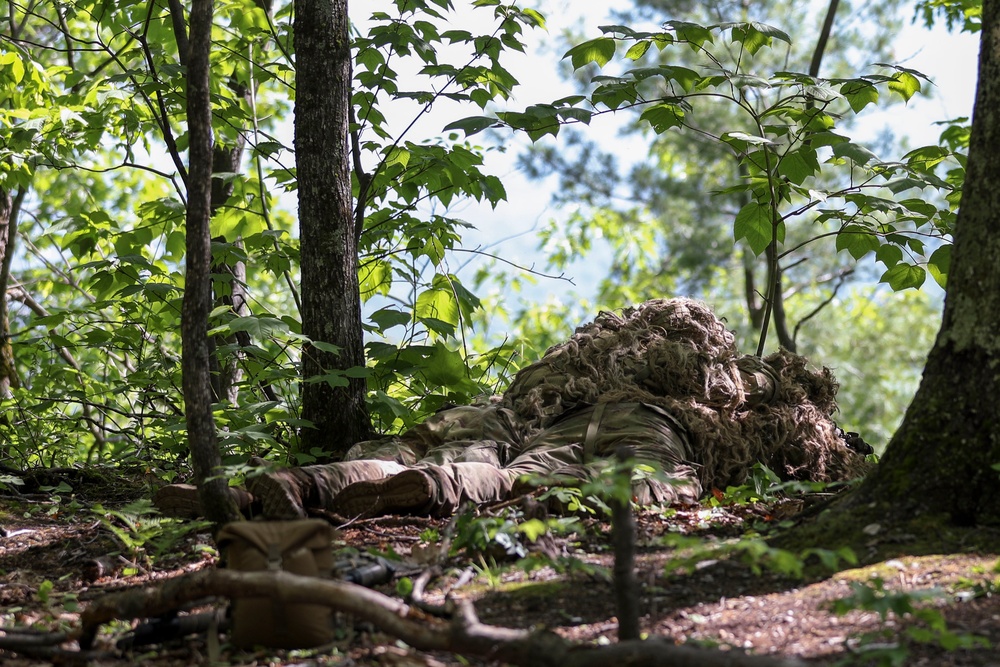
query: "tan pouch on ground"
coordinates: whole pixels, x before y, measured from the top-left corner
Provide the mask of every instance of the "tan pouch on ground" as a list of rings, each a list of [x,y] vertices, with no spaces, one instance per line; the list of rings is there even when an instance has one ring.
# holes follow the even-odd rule
[[[328,578],[332,575],[333,561],[332,543],[335,533],[333,527],[323,520],[308,519],[295,521],[234,522],[224,526],[217,537],[219,548],[225,551],[229,568],[236,571],[282,570],[297,575]],[[233,601],[230,641],[234,646],[245,648],[260,646],[275,648],[309,648],[333,641],[332,611],[328,606],[283,602],[279,599],[263,598],[242,598]]]

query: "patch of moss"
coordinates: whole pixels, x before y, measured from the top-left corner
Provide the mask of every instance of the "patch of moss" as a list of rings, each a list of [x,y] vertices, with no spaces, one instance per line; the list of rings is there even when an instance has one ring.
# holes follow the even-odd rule
[[[541,582],[531,581],[520,581],[504,582],[493,586],[486,584],[476,584],[466,587],[468,591],[475,594],[488,592],[493,593],[502,593],[514,599],[547,598],[566,593],[571,586],[568,582],[554,580]]]
[[[904,556],[920,556],[955,553],[1000,553],[1000,530],[978,527],[962,527],[951,524],[948,514],[932,513],[904,515],[876,503],[857,505],[840,502],[813,518],[806,520],[769,540],[770,545],[797,552],[810,548],[836,549],[847,546],[854,552],[860,564],[870,564]]]

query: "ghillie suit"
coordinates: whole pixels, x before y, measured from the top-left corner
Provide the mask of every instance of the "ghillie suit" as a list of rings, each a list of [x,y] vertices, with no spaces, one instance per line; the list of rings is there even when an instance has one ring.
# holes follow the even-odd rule
[[[837,408],[835,397],[838,386],[829,370],[814,371],[806,368],[806,359],[782,350],[765,358],[766,366],[752,357],[741,356],[735,346],[734,336],[706,305],[686,298],[651,300],[616,314],[602,311],[594,321],[579,328],[567,342],[551,347],[539,361],[520,370],[502,400],[531,429],[547,428],[559,415],[585,404],[640,402],[662,407],[684,427],[691,442],[693,460],[703,489],[720,488],[744,482],[752,465],[759,460],[785,479],[842,480],[860,476],[869,468],[862,457],[847,447],[830,417]],[[772,379],[770,391],[749,379],[763,370]]]
[[[523,478],[593,479],[607,460],[626,447],[638,463],[653,464],[663,475],[633,479],[633,497],[641,504],[696,501],[702,491],[743,483],[755,462],[762,462],[786,479],[842,480],[860,476],[868,468],[862,456],[849,449],[832,420],[837,385],[829,370],[809,371],[803,358],[783,351],[761,359],[738,354],[731,331],[702,303],[680,298],[653,300],[616,314],[603,312],[591,323],[580,327],[569,340],[548,350],[541,360],[520,370],[503,398],[491,397],[472,405],[443,410],[399,436],[357,444],[343,462],[263,473],[248,480],[249,491],[263,506],[264,515],[274,519],[304,516],[306,507],[324,508],[349,516],[395,512],[448,515],[464,502],[492,503],[520,492]]]

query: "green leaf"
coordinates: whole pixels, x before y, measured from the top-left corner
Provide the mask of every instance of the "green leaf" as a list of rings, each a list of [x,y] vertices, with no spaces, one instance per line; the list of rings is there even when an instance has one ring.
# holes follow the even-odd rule
[[[950,268],[952,244],[946,244],[936,249],[929,258],[927,264],[927,269],[941,288],[946,288],[947,278]]]
[[[226,324],[208,331],[209,335],[240,331],[249,333],[254,340],[262,340],[277,335],[289,334],[289,326],[284,322],[272,316],[249,316],[235,318]]]
[[[411,320],[410,314],[390,307],[385,307],[373,313],[369,317],[370,320],[378,325],[379,330],[383,332],[395,326],[406,326]]]
[[[37,596],[40,602],[47,605],[50,601],[50,597],[51,593],[54,589],[54,584],[49,580],[44,580],[39,586],[37,592]]]
[[[601,68],[612,59],[616,50],[616,43],[614,39],[606,37],[601,37],[580,44],[573,47],[564,55],[563,59],[570,57],[574,69],[579,69],[594,61]]]
[[[636,43],[626,51],[625,57],[631,60],[638,60],[647,52],[651,45],[651,42],[647,40],[643,40]]]
[[[396,592],[399,597],[406,599],[411,595],[414,589],[414,585],[412,579],[408,577],[401,577],[396,584]]]
[[[409,162],[410,156],[410,152],[400,147],[392,147],[384,159],[385,167],[390,167],[397,164],[401,165],[405,169]]]
[[[738,212],[734,224],[734,241],[745,238],[755,254],[760,256],[771,242],[773,229],[771,219],[770,206],[763,206],[755,200],[748,203]]]
[[[944,147],[931,145],[915,149],[902,156],[909,166],[923,170],[929,170],[941,163],[952,154],[950,150]]]
[[[916,93],[922,89],[919,80],[914,75],[904,71],[899,71],[894,75],[892,79],[887,85],[890,90],[899,94],[907,101]]]
[[[859,260],[868,253],[879,249],[880,244],[876,235],[870,230],[857,226],[848,226],[836,236],[836,247],[838,251],[847,250],[855,260]]]
[[[741,42],[746,50],[751,54],[756,54],[761,48],[772,44],[772,38],[777,38],[787,43],[791,43],[789,36],[778,28],[755,22],[743,23],[725,24],[721,27],[732,27],[732,41]]]
[[[672,127],[678,127],[682,126],[685,113],[683,109],[679,104],[671,103],[660,103],[645,109],[639,119],[649,123],[657,134],[661,134]]]
[[[892,267],[899,263],[903,258],[903,250],[897,244],[887,243],[879,246],[875,253],[876,259],[884,264],[887,269]]]
[[[338,354],[342,351],[342,347],[322,341],[309,341],[311,346],[323,352],[331,354]],[[346,372],[344,373],[350,375],[350,373]]]
[[[690,43],[693,49],[700,48],[706,42],[714,42],[711,31],[704,26],[689,22],[675,20],[671,20],[664,23],[664,27],[673,30],[679,39]]]
[[[803,147],[798,150],[787,153],[778,163],[777,170],[778,174],[787,178],[791,182],[797,185],[802,185],[805,180],[819,172],[820,168],[815,151],[808,148]]]
[[[457,383],[467,376],[467,367],[461,354],[457,351],[448,349],[443,343],[437,342],[434,346],[432,352],[427,358],[427,366],[423,372],[428,382],[444,387]]]
[[[919,288],[923,283],[926,276],[926,272],[922,267],[904,263],[900,263],[887,270],[880,278],[880,282],[886,283],[895,291],[899,291],[910,288]]]
[[[18,54],[14,52],[0,54],[0,70],[10,77],[15,85],[21,83],[25,72],[24,64]]]
[[[445,131],[456,130],[460,130],[464,131],[466,137],[476,134],[490,127],[498,124],[498,118],[483,116],[473,116],[455,121],[447,125],[442,129]]]
[[[393,269],[389,262],[381,260],[366,260],[358,268],[360,293],[362,299],[367,300],[377,295],[386,296],[392,287]]]
[[[848,141],[833,145],[833,156],[847,158],[859,166],[864,166],[870,162],[878,160],[877,156],[868,149]]]
[[[840,89],[841,94],[847,99],[853,111],[857,113],[870,104],[877,103],[879,96],[878,90],[872,83],[862,80],[855,79],[847,82],[842,85]]]
[[[436,287],[423,291],[418,295],[415,306],[415,315],[422,320],[434,319],[445,323],[453,328],[459,324],[459,310],[457,302],[451,290],[441,287]]]

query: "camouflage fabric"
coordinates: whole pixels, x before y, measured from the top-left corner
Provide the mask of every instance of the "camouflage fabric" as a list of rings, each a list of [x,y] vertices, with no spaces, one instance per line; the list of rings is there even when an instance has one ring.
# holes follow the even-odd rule
[[[360,442],[348,451],[345,461],[298,468],[307,481],[308,493],[307,505],[334,510],[336,495],[349,484],[386,478],[398,474],[411,467],[425,468],[438,483],[442,497],[440,503],[443,514],[452,511],[463,501],[486,502],[510,492],[510,484],[505,476],[496,476],[495,471],[506,465],[523,440],[525,430],[510,410],[500,406],[496,400],[487,399],[472,405],[459,406],[442,410],[398,436]]]
[[[679,501],[696,502],[702,491],[695,469],[687,463],[693,456],[684,430],[673,417],[658,407],[640,403],[599,403],[568,413],[527,442],[521,453],[506,469],[506,473],[519,478],[523,476],[544,476],[582,480],[593,478],[620,448],[626,447],[637,464],[650,464],[660,475],[633,480],[632,498],[641,505]]]
[[[361,485],[350,499],[352,508],[364,506],[365,499],[395,492],[388,480],[413,469],[421,473],[402,475],[397,497],[419,505],[419,511],[447,515],[463,502],[488,503],[502,500],[517,492],[519,479],[526,475],[587,478],[622,445],[631,449],[637,461],[654,464],[664,476],[635,483],[632,493],[640,504],[695,499],[705,490],[743,483],[755,462],[762,462],[784,479],[843,480],[862,476],[871,466],[833,421],[838,385],[829,369],[811,369],[804,358],[782,350],[763,359],[738,353],[733,335],[705,304],[689,299],[655,299],[616,313],[603,312],[564,342],[549,349],[540,360],[520,370],[503,396],[485,398],[472,405],[444,409],[400,435],[356,444],[343,462],[291,470],[270,495],[283,503],[286,495],[297,514],[303,505],[335,509],[337,496],[350,485]]]
[[[446,463],[457,457],[470,455],[463,451],[478,442],[494,442],[503,450],[511,447],[518,448],[528,431],[514,413],[499,404],[499,397],[490,397],[466,406],[458,406],[440,410],[416,426],[399,435],[355,444],[346,454],[345,460],[377,459],[412,465],[420,461]],[[497,460],[506,460],[508,455],[504,450],[497,453]],[[488,458],[487,462],[492,462],[494,457],[484,454]]]
[[[549,349],[539,361],[520,370],[503,397],[502,404],[514,412],[531,429],[545,429],[573,409],[586,404],[639,402],[657,406],[679,422],[691,443],[691,460],[703,489],[743,484],[754,463],[763,462],[785,479],[840,480],[860,476],[869,466],[839,436],[831,417],[835,411],[837,383],[828,369],[810,370],[804,358],[782,350],[763,359],[739,354],[732,331],[704,304],[688,298],[654,299],[616,313],[602,312],[591,322],[579,327],[570,339]]]
[[[400,451],[404,451],[409,465],[405,466],[396,461],[357,460],[300,468],[300,472],[308,476],[315,494],[310,494],[309,504],[337,510],[337,494],[351,483],[383,479],[411,469],[423,470],[431,480],[430,496],[420,512],[435,515],[449,515],[465,502],[488,504],[511,498],[523,476],[562,478],[575,482],[594,476],[603,461],[623,445],[629,447],[636,462],[650,464],[664,474],[635,481],[632,494],[639,504],[666,503],[678,500],[696,502],[701,490],[695,470],[684,462],[690,458],[690,449],[677,421],[657,407],[635,403],[602,403],[576,409],[521,444],[491,440],[437,440],[435,445],[422,450],[430,431],[444,438],[469,435],[468,424],[475,420],[474,410],[482,411],[483,422],[490,423],[506,411],[495,406],[473,408],[469,406],[439,412],[422,425],[418,433],[405,432],[398,440]],[[356,452],[359,456],[374,451],[394,452],[391,443],[382,443],[375,450],[362,447]],[[415,450],[410,446],[417,442],[425,457],[409,463]],[[508,456],[515,451],[519,453],[512,459]]]

